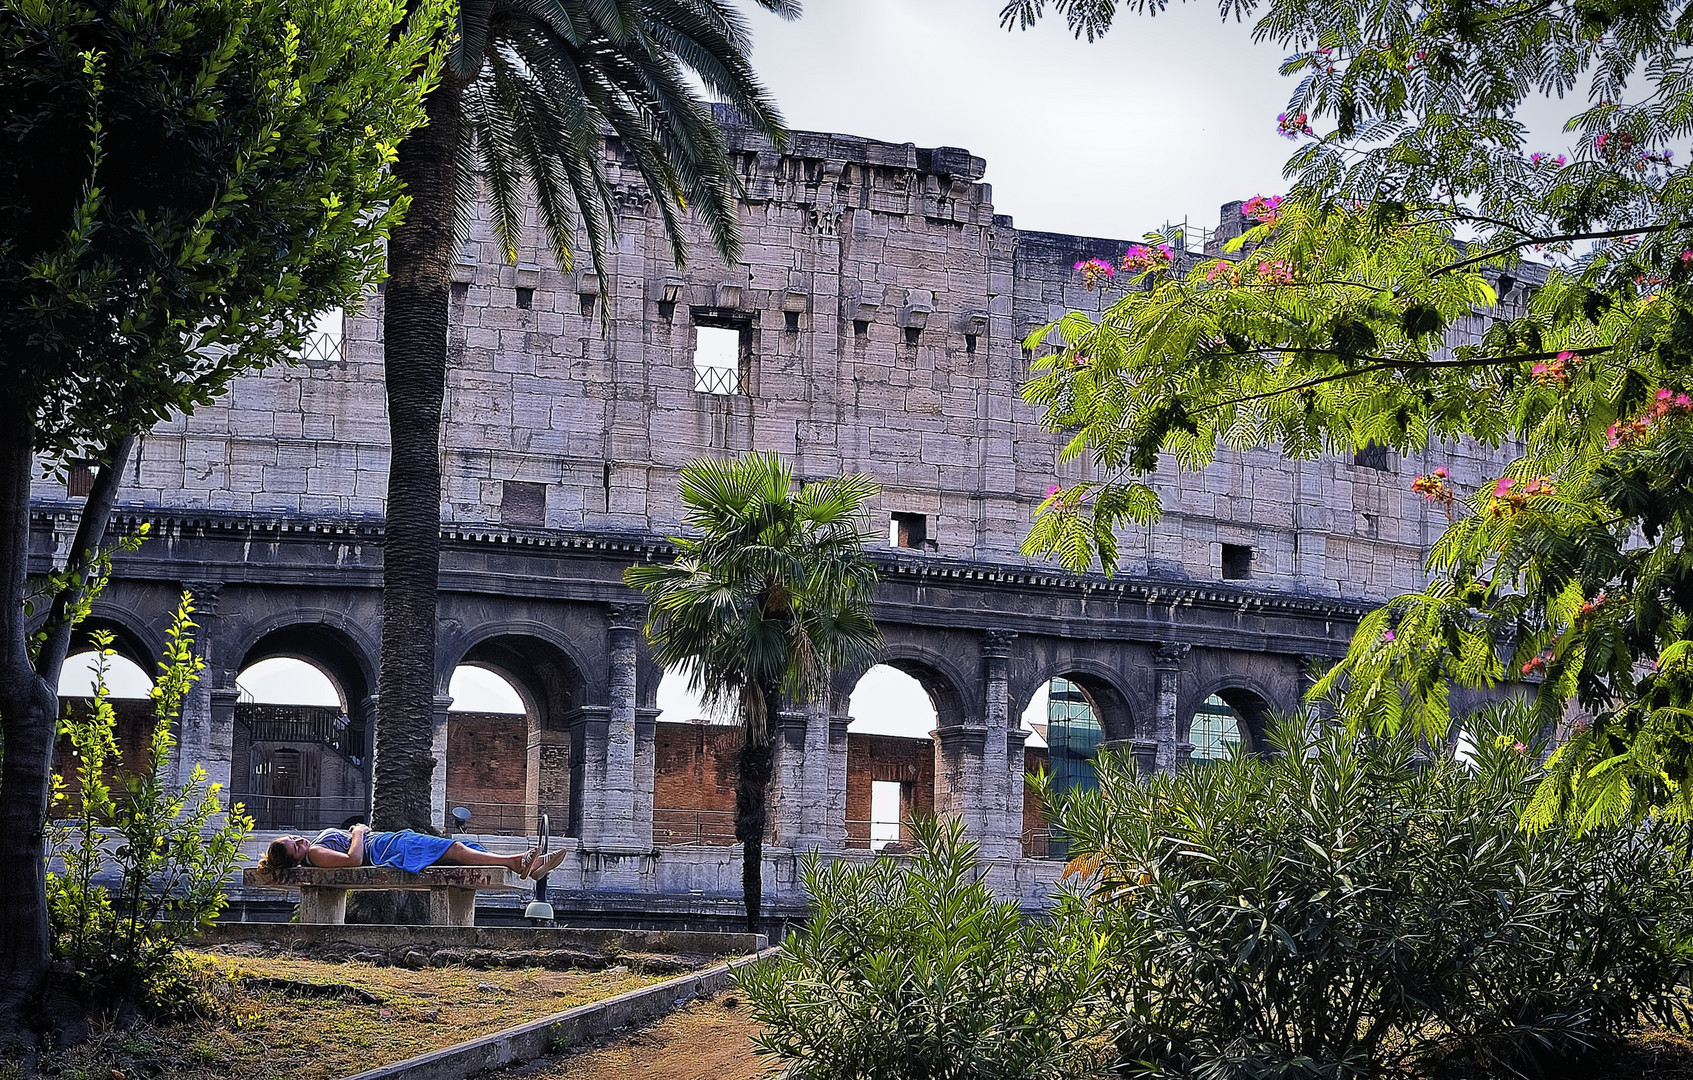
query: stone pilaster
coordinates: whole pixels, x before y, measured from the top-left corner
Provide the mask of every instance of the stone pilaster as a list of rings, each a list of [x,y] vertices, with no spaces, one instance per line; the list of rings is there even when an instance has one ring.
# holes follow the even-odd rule
[[[181,587],[192,595],[195,608],[194,652],[206,662],[200,678],[188,691],[181,705],[173,767],[166,775],[174,775],[178,784],[186,783],[196,765],[203,765],[210,780],[223,785],[224,802],[226,806],[231,771],[232,711],[223,718],[227,721],[219,731],[212,705],[213,688],[234,687],[234,673],[226,669],[230,659],[219,655],[217,633],[219,624],[218,611],[221,583],[208,581],[184,581]]]
[[[449,712],[453,699],[444,695],[434,697],[432,715],[433,727],[432,755],[434,766],[431,775],[431,826],[450,834],[454,827],[447,823],[448,810],[447,801],[448,732]]]
[[[823,830],[825,840],[822,846],[824,850],[835,851],[845,850],[848,829],[846,817],[848,762],[848,731],[852,717],[831,715],[828,719],[828,801],[825,810]]]
[[[250,762],[243,760],[237,765],[233,758],[235,711],[240,691],[234,686],[232,676],[228,685],[217,686],[209,690],[210,748],[210,760],[205,764],[213,781],[223,785],[221,796],[225,807],[229,806],[236,767],[249,770]]]
[[[1181,668],[1190,648],[1188,643],[1168,642],[1157,645],[1154,654],[1157,688],[1154,765],[1157,771],[1172,771],[1185,763],[1186,755],[1182,749],[1183,741],[1178,738],[1178,722],[1177,709]]]
[[[1021,853],[1023,746],[1026,734],[1012,724],[1007,667],[1015,634],[1002,631],[990,631],[984,635],[982,651],[986,735],[983,746],[983,831],[980,838],[982,855],[989,857],[1013,857]]]
[[[647,852],[652,849],[653,747],[654,713],[648,718],[646,739],[641,739],[637,689],[639,633],[643,614],[635,607],[613,606],[608,614],[608,701],[601,720],[600,710],[584,707],[573,716],[571,734],[573,823],[585,849],[615,854]]]
[[[844,845],[845,826],[844,783],[844,736],[841,743],[842,775],[839,810],[840,832],[832,834],[833,796],[832,720],[827,701],[805,703],[797,708],[779,710],[772,734],[774,758],[770,796],[770,839],[774,844],[798,850],[835,850]]]

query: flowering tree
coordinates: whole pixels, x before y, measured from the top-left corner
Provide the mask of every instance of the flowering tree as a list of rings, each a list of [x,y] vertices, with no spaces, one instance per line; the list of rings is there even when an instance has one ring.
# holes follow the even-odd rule
[[[1693,132],[1693,6],[1657,0],[1621,7],[1554,0],[1475,5],[1432,0],[1223,0],[1224,14],[1253,15],[1258,37],[1288,50],[1281,70],[1300,77],[1278,130],[1296,142],[1290,194],[1246,203],[1252,226],[1223,259],[1126,265],[1139,284],[1095,321],[1078,313],[1060,320],[1064,349],[1040,361],[1026,393],[1097,467],[1096,479],[1049,496],[1038,513],[1028,550],[1060,555],[1073,568],[1114,561],[1117,527],[1157,516],[1158,498],[1145,479],[1165,452],[1189,469],[1204,466],[1219,446],[1274,445],[1297,457],[1378,445],[1408,450],[1459,438],[1525,448],[1501,478],[1469,493],[1438,469],[1413,485],[1453,519],[1430,557],[1431,584],[1365,618],[1347,657],[1313,692],[1338,697],[1347,715],[1385,730],[1411,725],[1438,736],[1449,726],[1448,689],[1535,675],[1544,722],[1560,723],[1572,701],[1588,719],[1573,723],[1528,814],[1534,823],[1572,812],[1590,824],[1658,806],[1693,813],[1693,379],[1693,176],[1670,147]],[[1569,147],[1537,147],[1515,111],[1527,97],[1587,97],[1568,117]],[[1117,7],[1111,0],[1053,0],[1078,36],[1105,33]],[[1002,19],[1027,26],[1043,14],[1047,0],[1011,0]],[[1476,340],[1461,341],[1448,330],[1479,309],[1495,316]],[[1499,292],[1544,276],[1544,282],[1501,306]],[[1162,9],[1163,0],[1136,0],[1133,10]]]

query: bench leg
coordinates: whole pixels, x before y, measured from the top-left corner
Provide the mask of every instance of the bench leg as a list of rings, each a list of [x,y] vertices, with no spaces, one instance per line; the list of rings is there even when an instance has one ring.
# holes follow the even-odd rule
[[[306,886],[301,888],[300,922],[318,924],[345,924],[346,889]]]
[[[476,889],[471,888],[435,887],[430,890],[430,924],[440,926],[474,926]]]

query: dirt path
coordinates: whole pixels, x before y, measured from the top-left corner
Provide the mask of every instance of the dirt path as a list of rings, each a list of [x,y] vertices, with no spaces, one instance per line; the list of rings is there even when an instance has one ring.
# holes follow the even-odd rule
[[[613,1042],[501,1074],[500,1080],[758,1080],[775,1074],[774,1063],[755,1054],[750,1039],[758,1029],[742,1000],[732,1008],[726,1004],[737,999],[732,994],[694,1003],[652,1025]]]

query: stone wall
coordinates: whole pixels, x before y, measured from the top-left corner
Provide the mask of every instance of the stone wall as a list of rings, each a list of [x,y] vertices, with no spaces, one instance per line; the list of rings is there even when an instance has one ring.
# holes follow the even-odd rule
[[[650,200],[614,144],[607,152],[622,211],[605,281],[585,269],[561,272],[532,235],[514,267],[502,261],[483,209],[460,258],[452,300],[442,518],[460,526],[663,534],[679,524],[675,471],[693,456],[773,449],[789,458],[803,477],[863,470],[884,485],[871,525],[883,530],[894,512],[924,515],[935,555],[991,564],[1027,564],[1019,550],[1032,512],[1050,483],[1082,478],[1084,466],[1055,464],[1059,444],[1018,395],[1028,362],[1020,339],[1067,309],[1097,311],[1120,293],[1085,291],[1072,265],[1081,257],[1118,257],[1127,242],[1020,230],[994,204],[984,161],[964,151],[801,131],[780,155],[752,132],[729,128],[747,197],[741,207],[746,261],[725,266],[690,218],[690,267],[677,271]],[[1205,582],[1222,578],[1222,544],[1250,546],[1253,587],[1373,600],[1421,584],[1423,554],[1445,519],[1408,490],[1409,474],[1445,464],[1461,488],[1498,474],[1492,455],[1450,446],[1376,469],[1332,457],[1292,463],[1271,452],[1224,452],[1212,468],[1187,475],[1167,466],[1155,476],[1169,511],[1154,528],[1129,530],[1122,546],[1125,573]],[[121,497],[129,504],[340,519],[381,515],[387,470],[379,294],[347,321],[343,354],[238,380],[216,404],[161,425],[144,440]],[[738,328],[746,354],[744,394],[696,393],[692,358],[699,326]],[[42,479],[37,495],[64,500],[64,487]]]

